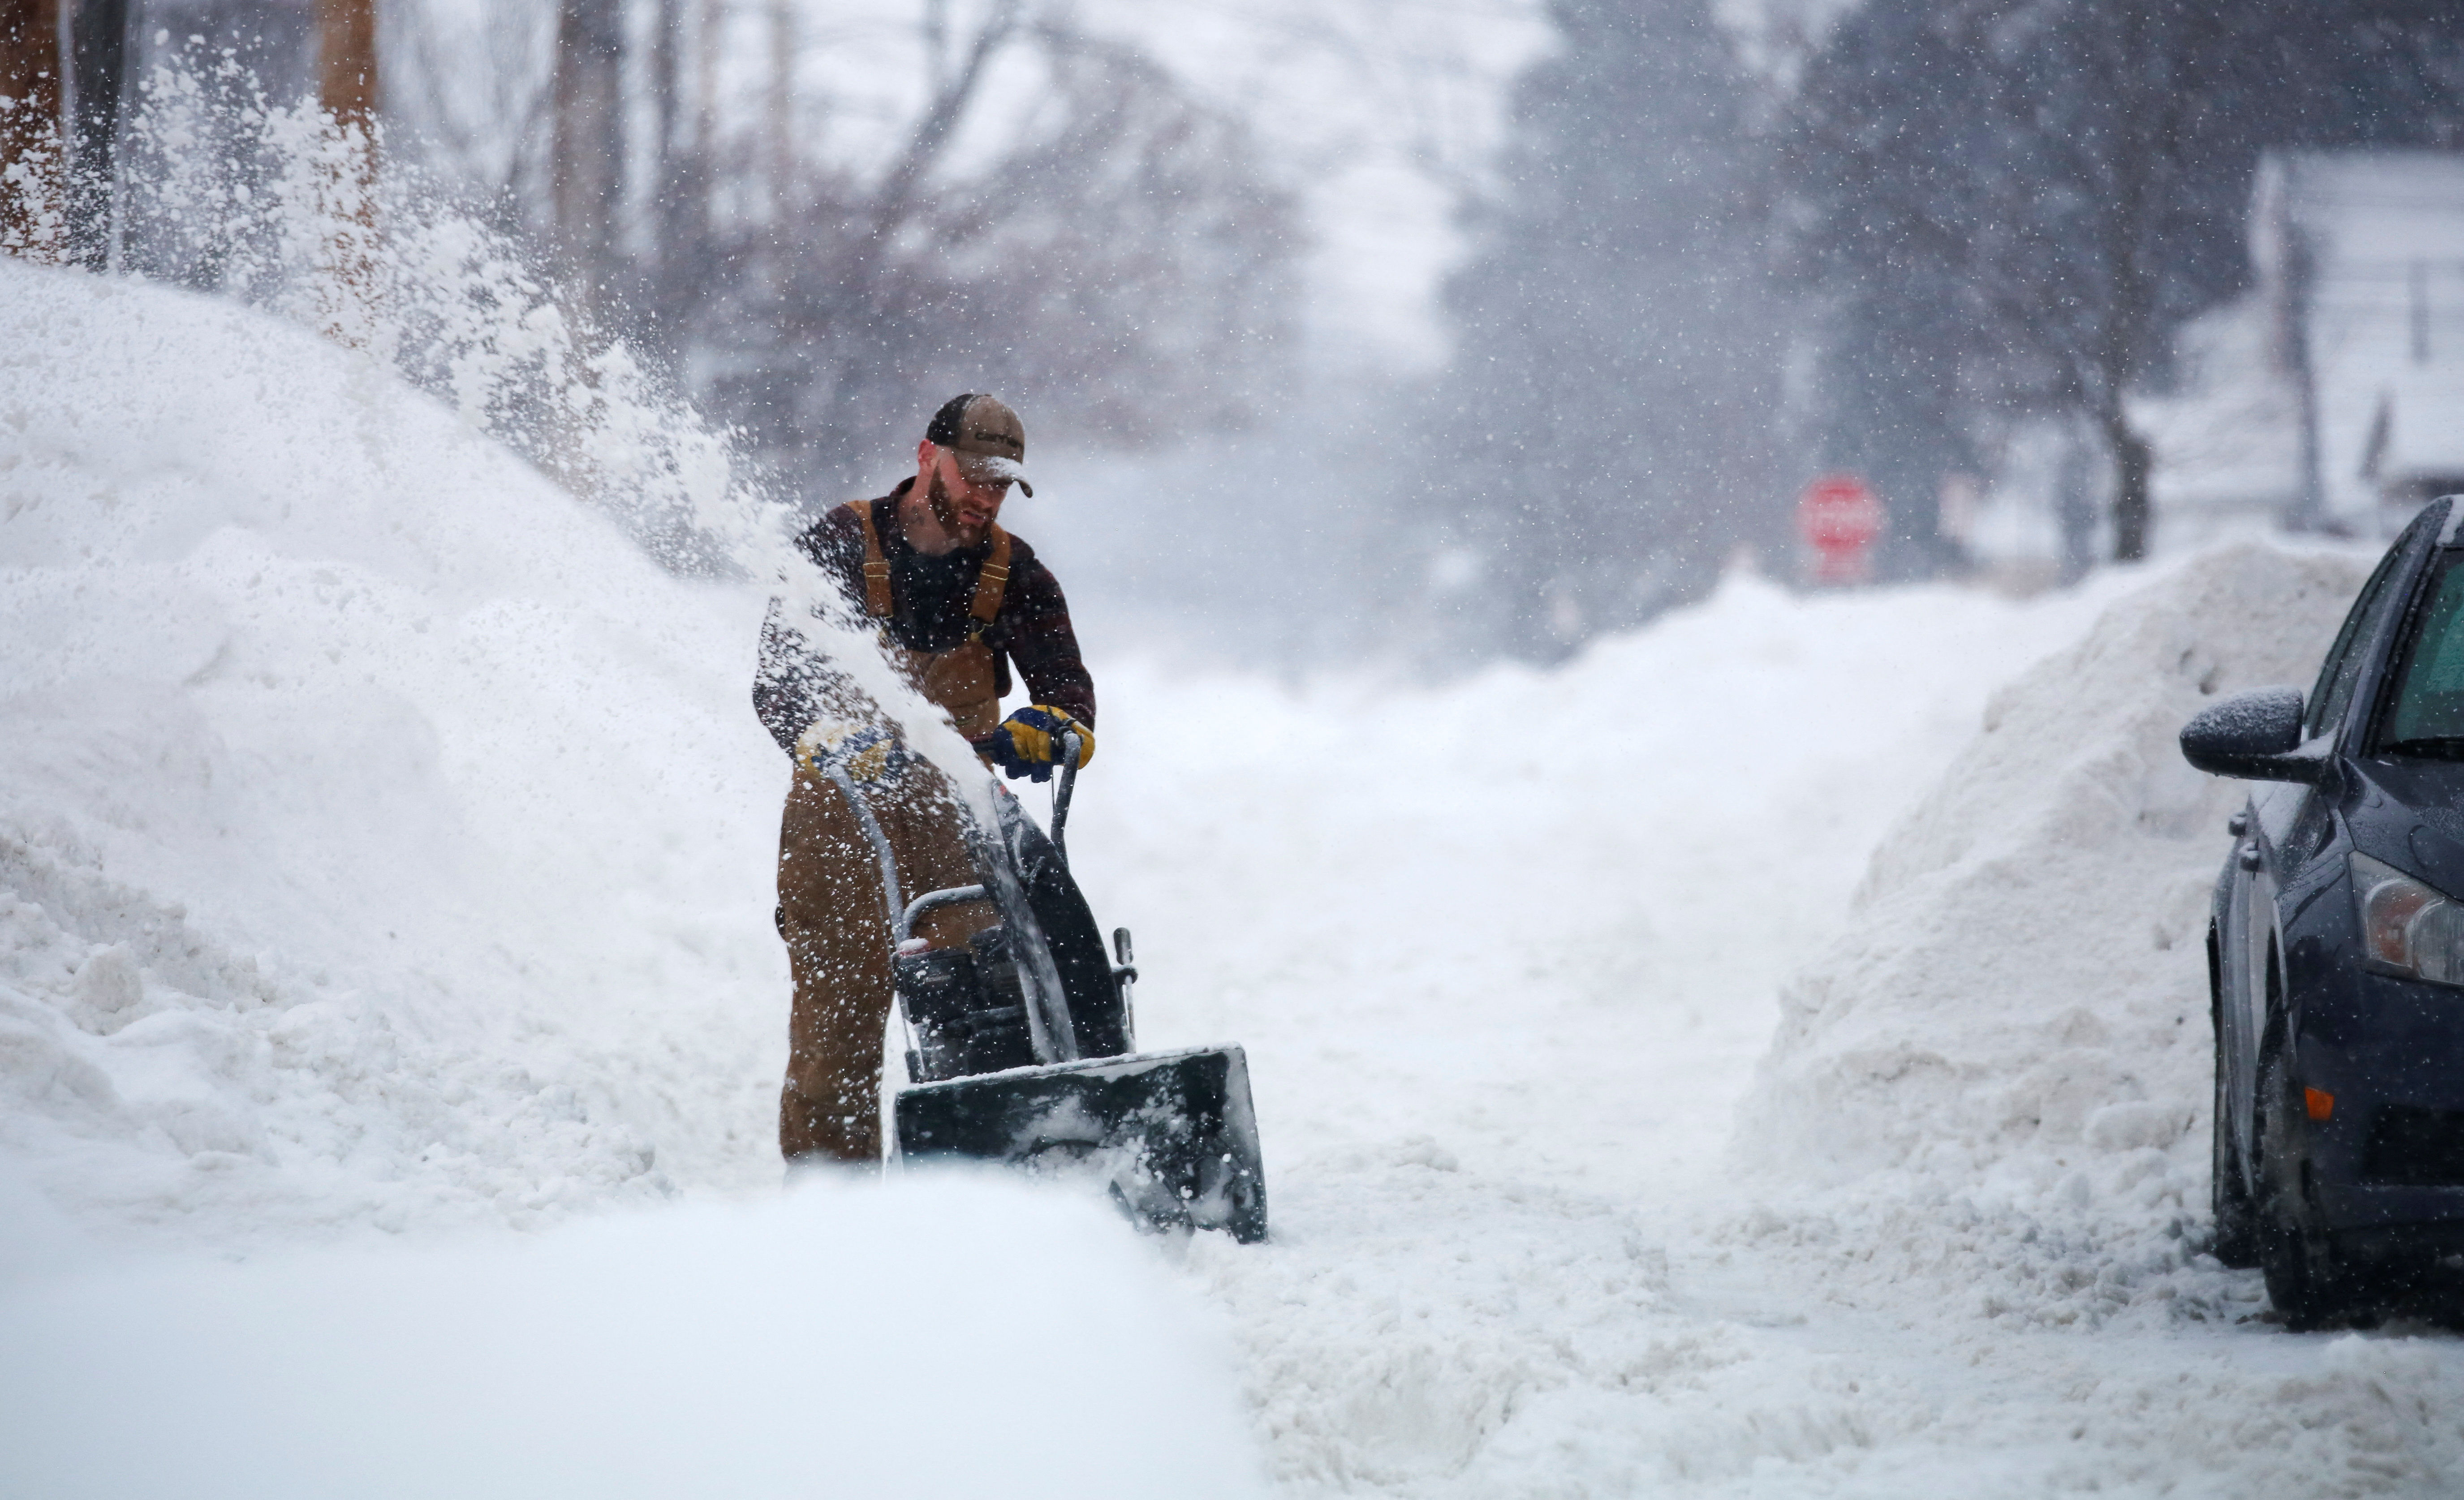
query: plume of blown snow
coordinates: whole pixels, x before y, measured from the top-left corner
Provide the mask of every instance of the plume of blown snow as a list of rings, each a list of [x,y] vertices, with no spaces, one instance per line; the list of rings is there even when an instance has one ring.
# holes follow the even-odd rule
[[[732,455],[731,435],[703,423],[626,340],[587,315],[524,243],[477,218],[444,186],[387,152],[382,134],[342,127],[312,101],[273,100],[242,64],[195,39],[147,74],[128,129],[121,225],[130,267],[271,313],[364,352],[372,360],[448,403],[464,421],[523,455],[565,488],[608,511],[671,569],[773,572],[779,508]]]

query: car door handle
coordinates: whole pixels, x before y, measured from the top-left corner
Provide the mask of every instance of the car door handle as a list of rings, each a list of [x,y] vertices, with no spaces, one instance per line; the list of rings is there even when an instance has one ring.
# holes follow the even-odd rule
[[[2263,863],[2260,847],[2256,839],[2249,839],[2242,843],[2238,852],[2238,861],[2243,869],[2249,871],[2258,871]]]

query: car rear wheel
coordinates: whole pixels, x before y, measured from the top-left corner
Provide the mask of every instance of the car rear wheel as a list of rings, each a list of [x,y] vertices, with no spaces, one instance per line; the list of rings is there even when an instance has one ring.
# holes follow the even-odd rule
[[[2357,1310],[2351,1271],[2343,1265],[2317,1211],[2306,1147],[2306,1129],[2301,1095],[2281,1037],[2271,1042],[2262,1060],[2257,1097],[2263,1200],[2257,1207],[2259,1259],[2270,1299],[2288,1330],[2307,1331],[2343,1317]]]

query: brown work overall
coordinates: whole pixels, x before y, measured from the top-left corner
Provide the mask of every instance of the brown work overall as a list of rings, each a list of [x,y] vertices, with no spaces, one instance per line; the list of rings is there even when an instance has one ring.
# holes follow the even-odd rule
[[[794,981],[789,1059],[781,1106],[781,1145],[787,1160],[870,1163],[880,1155],[879,1097],[884,1029],[893,999],[890,956],[891,931],[877,856],[838,785],[799,761],[782,817],[778,886],[781,934],[788,946]],[[900,756],[871,780],[850,766],[858,789],[892,849],[905,896],[979,881],[967,853],[959,803],[945,774],[919,757]],[[971,604],[969,638],[942,653],[905,650],[882,636],[883,651],[926,699],[947,711],[962,736],[979,740],[1000,725],[996,660],[982,634],[998,615],[1009,575],[1010,538],[996,525]],[[935,946],[957,943],[997,921],[988,902],[937,907],[920,919],[914,934]],[[866,613],[884,621],[893,613],[889,566],[868,504],[850,506],[864,524]]]

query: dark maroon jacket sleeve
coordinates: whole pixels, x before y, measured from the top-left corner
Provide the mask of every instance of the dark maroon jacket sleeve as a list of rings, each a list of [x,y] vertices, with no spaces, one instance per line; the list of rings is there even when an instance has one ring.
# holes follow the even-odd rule
[[[1060,585],[1051,571],[1030,553],[1014,572],[1006,591],[1000,622],[1006,634],[1005,647],[1026,687],[1030,702],[1059,707],[1091,728],[1095,726],[1095,696],[1091,677],[1085,665]]]

